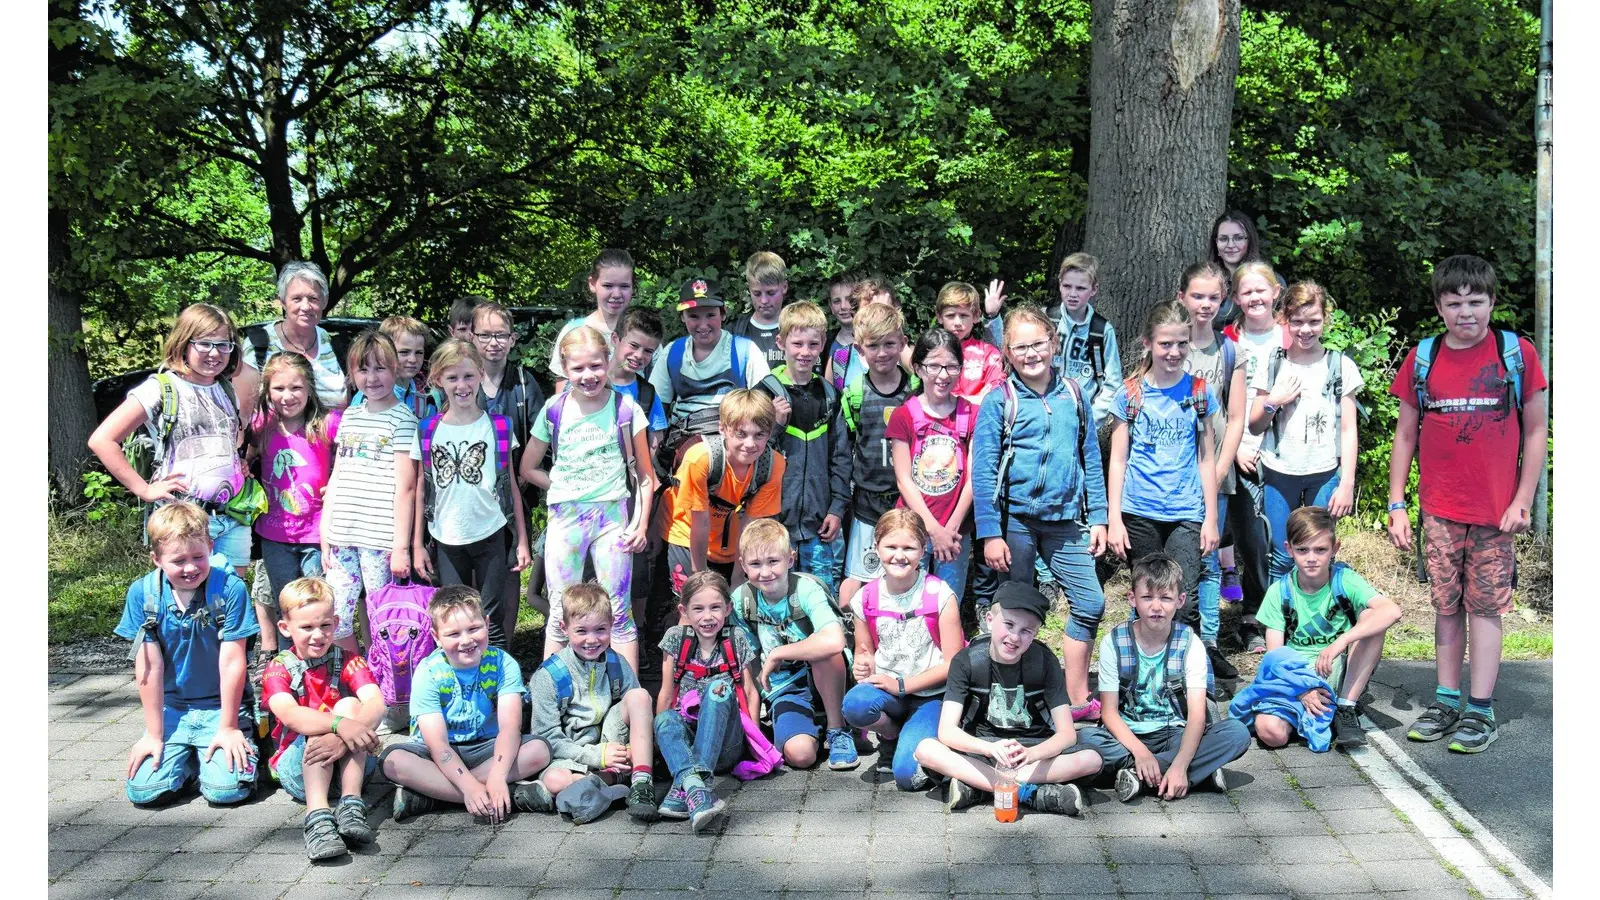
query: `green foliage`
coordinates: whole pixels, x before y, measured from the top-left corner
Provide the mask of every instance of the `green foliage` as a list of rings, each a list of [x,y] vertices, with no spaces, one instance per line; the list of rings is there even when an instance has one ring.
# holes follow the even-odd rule
[[[113,527],[128,525],[139,520],[139,509],[137,504],[130,505],[131,496],[109,474],[99,471],[84,472],[82,479],[83,486],[82,493],[87,505],[84,511],[84,517],[88,522]]]
[[[148,551],[141,545],[138,510],[124,506],[121,511],[99,520],[90,520],[84,511],[48,512],[48,641],[56,643],[110,635],[120,618],[129,585],[150,568]]]

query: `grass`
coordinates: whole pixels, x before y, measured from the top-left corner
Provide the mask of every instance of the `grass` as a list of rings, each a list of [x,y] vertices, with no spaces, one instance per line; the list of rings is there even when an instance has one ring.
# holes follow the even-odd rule
[[[91,524],[82,511],[48,512],[47,590],[48,594],[48,639],[51,644],[110,635],[120,619],[129,585],[150,568],[148,553],[139,540],[139,512],[129,507],[116,507],[113,516]]]

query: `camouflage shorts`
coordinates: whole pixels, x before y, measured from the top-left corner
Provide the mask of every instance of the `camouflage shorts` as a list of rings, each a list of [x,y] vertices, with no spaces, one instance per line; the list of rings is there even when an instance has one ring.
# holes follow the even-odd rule
[[[1463,524],[1424,513],[1422,519],[1426,566],[1431,582],[1431,599],[1436,612],[1442,615],[1455,615],[1463,605],[1470,616],[1497,617],[1510,613],[1513,607],[1513,590],[1515,582],[1515,548],[1513,535],[1491,526]]]

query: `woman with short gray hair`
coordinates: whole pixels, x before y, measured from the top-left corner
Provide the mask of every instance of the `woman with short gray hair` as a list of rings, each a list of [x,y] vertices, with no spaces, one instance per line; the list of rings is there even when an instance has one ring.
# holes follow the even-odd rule
[[[294,261],[282,266],[278,274],[276,299],[283,313],[283,317],[273,323],[243,329],[242,357],[245,364],[234,381],[241,399],[256,397],[261,372],[269,356],[281,352],[299,353],[309,361],[315,374],[315,389],[321,402],[329,408],[341,408],[347,405],[346,379],[329,335],[319,324],[328,301],[329,285],[326,276],[316,264],[308,261]]]

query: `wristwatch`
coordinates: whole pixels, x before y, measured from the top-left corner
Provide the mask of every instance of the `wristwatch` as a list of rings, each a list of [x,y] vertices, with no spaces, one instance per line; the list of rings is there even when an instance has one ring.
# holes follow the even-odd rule
[[[1389,503],[1386,509],[1390,512],[1407,510],[1407,505],[1403,500]]]
[[[1264,410],[1271,414],[1275,414],[1279,408],[1278,406],[1270,403],[1264,403],[1263,406]]]

